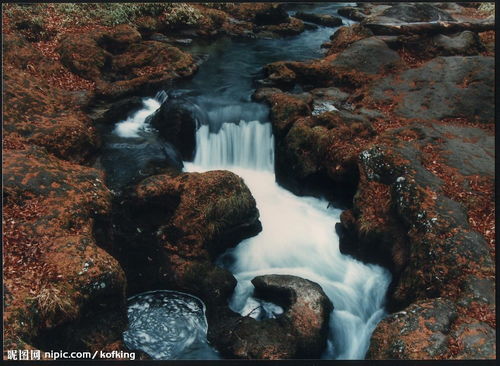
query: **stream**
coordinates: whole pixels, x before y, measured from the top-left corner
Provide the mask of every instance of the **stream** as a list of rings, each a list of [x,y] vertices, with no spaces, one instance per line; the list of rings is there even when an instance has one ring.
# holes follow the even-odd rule
[[[282,60],[305,60],[322,56],[320,45],[336,30],[320,26],[296,36],[279,39],[249,39],[241,40],[221,39],[208,43],[194,41],[186,50],[195,55],[210,55],[193,78],[176,84],[176,89],[158,93],[156,97],[143,99],[144,107],[124,121],[119,121],[105,137],[106,145],[105,167],[115,179],[125,179],[133,169],[140,169],[141,160],[161,153],[156,147],[158,136],[145,120],[172,95],[181,96],[200,111],[199,124],[196,135],[196,150],[193,162],[184,162],[184,171],[199,172],[217,169],[229,170],[242,177],[256,200],[263,229],[257,236],[245,240],[218,257],[217,264],[231,270],[238,282],[230,303],[231,310],[257,318],[276,317],[283,311],[280,307],[254,298],[251,280],[256,276],[266,274],[291,274],[308,279],[319,284],[333,303],[327,346],[322,357],[326,359],[363,359],[368,348],[370,336],[376,325],[384,316],[384,298],[391,279],[388,270],[376,265],[367,265],[340,253],[335,225],[339,220],[341,210],[331,207],[325,199],[296,196],[276,183],[274,171],[274,142],[267,106],[252,101],[251,96],[256,89],[255,81],[262,78],[262,67],[269,63]],[[154,293],[139,294],[129,300],[129,328],[124,334],[125,342],[130,349],[141,349],[155,359],[212,359],[220,356],[207,345],[204,307],[200,300],[184,294],[167,291]],[[316,4],[303,10],[336,15],[336,9],[347,4]],[[249,313],[260,304],[260,310]]]

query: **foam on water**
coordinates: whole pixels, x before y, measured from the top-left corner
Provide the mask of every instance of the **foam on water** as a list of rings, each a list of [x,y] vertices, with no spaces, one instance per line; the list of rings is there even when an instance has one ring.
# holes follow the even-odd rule
[[[140,137],[140,132],[143,131],[149,127],[145,122],[148,116],[154,113],[161,105],[161,99],[156,97],[154,98],[145,98],[143,101],[143,108],[135,113],[124,121],[117,123],[113,132],[117,135],[121,137],[131,138],[136,137]]]
[[[174,291],[156,291],[141,294],[130,298],[128,302],[128,308],[127,312],[129,323],[128,328],[123,334],[125,345],[132,350],[140,350],[148,354],[155,360],[180,359],[218,359],[219,357],[216,351],[209,346],[206,340],[208,326],[206,321],[204,304],[197,297]]]
[[[197,149],[193,163],[185,163],[186,171],[205,171],[215,169],[228,169],[242,177],[256,200],[263,228],[261,234],[243,241],[236,247],[227,251],[219,260],[219,264],[228,268],[235,276],[238,282],[230,304],[231,308],[241,314],[259,318],[266,316],[274,317],[281,313],[282,309],[264,304],[263,309],[256,309],[262,302],[252,296],[253,286],[250,281],[257,276],[265,274],[288,274],[306,278],[319,284],[333,303],[335,308],[331,316],[329,342],[323,358],[350,359],[363,359],[368,347],[370,335],[378,321],[384,316],[383,306],[386,291],[390,281],[390,273],[379,266],[367,265],[340,253],[338,239],[334,229],[342,211],[329,207],[327,201],[311,197],[298,197],[276,184],[273,168],[274,146],[269,124],[242,121],[238,124],[224,124],[218,133],[208,133],[208,128],[200,128],[197,133]]]

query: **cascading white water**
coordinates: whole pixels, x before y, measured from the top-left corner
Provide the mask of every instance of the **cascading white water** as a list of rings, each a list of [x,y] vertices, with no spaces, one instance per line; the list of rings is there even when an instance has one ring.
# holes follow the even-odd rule
[[[196,137],[196,143],[197,149],[194,161],[195,165],[202,167],[206,169],[211,168],[215,169],[221,167],[226,167],[230,166],[270,171],[273,167],[274,148],[274,143],[270,124],[262,124],[258,121],[245,122],[241,120],[239,124],[229,123],[224,123],[217,133],[210,132],[208,124],[201,126],[197,132]]]
[[[323,357],[341,359],[364,359],[372,331],[384,314],[384,298],[391,279],[388,271],[378,266],[364,264],[340,253],[338,239],[334,227],[339,220],[340,210],[329,208],[327,201],[310,197],[298,197],[276,184],[274,170],[274,143],[270,124],[258,122],[266,120],[267,108],[251,101],[254,81],[265,64],[285,59],[299,61],[321,56],[320,45],[329,38],[335,29],[320,27],[295,37],[282,39],[221,42],[206,49],[201,43],[191,51],[209,52],[211,56],[200,68],[198,73],[181,87],[206,114],[205,123],[200,126],[196,135],[196,155],[193,163],[185,163],[185,171],[204,171],[216,169],[230,170],[242,177],[251,191],[257,203],[263,228],[261,234],[243,241],[220,257],[219,264],[231,270],[238,282],[230,304],[233,310],[246,315],[260,304],[262,308],[249,314],[256,318],[275,316],[282,312],[281,307],[253,298],[253,287],[250,280],[261,274],[290,274],[305,278],[320,284],[335,306],[331,315],[329,341]],[[121,138],[136,138],[151,132],[146,120],[168,97],[164,93],[144,100],[144,109],[117,125],[113,133]],[[355,4],[324,3],[315,5],[316,13],[335,14],[336,8]],[[323,103],[314,106],[313,115],[335,109],[334,104]],[[139,340],[143,347],[157,346],[156,338],[151,341]],[[149,319],[150,313],[146,311],[136,315]],[[172,327],[174,333],[185,326]],[[182,306],[168,304],[182,311]],[[194,354],[188,350],[186,358]],[[171,341],[162,337],[162,343]],[[151,349],[152,354],[162,350]],[[352,22],[344,18],[345,25]],[[219,53],[219,46],[225,51]],[[172,348],[178,350],[177,343]],[[144,325],[149,327],[147,320]]]
[[[327,201],[310,197],[297,197],[275,183],[273,138],[270,123],[248,122],[242,121],[238,124],[225,123],[217,133],[210,133],[208,126],[202,126],[197,132],[197,147],[194,163],[184,163],[187,171],[203,171],[215,169],[226,169],[234,172],[243,178],[256,200],[263,228],[260,234],[244,241],[221,257],[220,264],[224,263],[224,256],[234,259],[228,267],[238,281],[230,306],[235,311],[247,316],[261,301],[252,297],[253,287],[250,281],[256,276],[266,274],[291,274],[319,283],[336,308],[331,315],[328,345],[323,357],[341,359],[362,359],[367,351],[370,336],[377,323],[384,315],[383,304],[390,278],[389,272],[381,267],[373,265],[367,265],[340,253],[338,239],[334,227],[339,220],[340,210],[329,208]],[[280,308],[264,304],[268,312],[280,313]],[[257,318],[263,315],[254,311],[249,315]]]
[[[168,95],[163,91],[159,91],[154,98],[145,98],[143,101],[143,108],[137,111],[125,120],[118,122],[112,132],[121,137],[130,138],[139,137],[141,131],[148,130],[151,128],[146,123],[147,117],[154,113],[168,98]]]

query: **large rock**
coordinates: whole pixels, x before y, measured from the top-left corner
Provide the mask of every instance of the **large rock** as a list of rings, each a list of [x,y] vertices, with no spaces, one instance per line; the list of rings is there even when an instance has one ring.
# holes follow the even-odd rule
[[[259,10],[255,13],[254,20],[255,24],[260,25],[274,25],[283,23],[287,23],[291,20],[282,4],[273,4],[272,6]]]
[[[124,189],[131,185],[136,184],[148,176],[169,172],[177,173],[181,171],[183,167],[182,157],[178,150],[171,144],[163,141],[151,142],[138,141],[134,139],[117,139],[116,142],[109,141],[102,147],[99,162],[106,172],[106,185],[116,193],[120,192]]]
[[[101,79],[103,70],[105,65],[109,64],[112,55],[104,49],[100,47],[96,40],[100,36],[96,34],[67,34],[60,42],[57,50],[61,57],[61,63],[74,73],[86,79],[96,81]]]
[[[332,62],[332,67],[356,71],[368,74],[379,74],[386,70],[396,67],[400,62],[400,57],[398,53],[388,48],[386,43],[374,37],[370,37],[353,43],[337,56]]]
[[[144,67],[158,67],[168,72],[174,72],[184,76],[193,72],[194,62],[191,56],[175,47],[161,42],[151,41],[144,41],[139,43],[135,43],[129,46],[125,52],[118,55],[114,56],[112,61],[111,70],[121,75],[123,79],[131,79],[130,72],[140,77],[140,70]]]
[[[233,315],[223,320],[219,320],[221,324],[211,335],[212,340],[223,354],[234,357],[248,359],[269,359],[273,360],[282,359],[318,358],[324,349],[328,331],[329,317],[333,307],[330,301],[318,284],[295,276],[283,275],[265,275],[256,277],[252,281],[255,287],[255,295],[264,299],[275,302],[284,307],[284,313],[275,319],[256,320],[250,317],[241,317]]]
[[[328,54],[336,53],[344,50],[351,44],[362,39],[367,38],[373,36],[373,33],[368,29],[358,24],[347,26],[343,26],[336,30],[334,34],[330,38],[331,42],[327,44]]]
[[[122,24],[115,27],[108,32],[104,33],[98,40],[99,44],[108,51],[114,54],[123,52],[132,44],[139,42],[142,38],[141,34],[133,27],[127,24]]]
[[[452,322],[457,318],[456,306],[449,300],[439,298],[433,300],[418,302],[399,312],[390,315],[378,324],[372,336],[369,350],[366,359],[385,359],[410,360],[435,359],[448,353],[449,334]]]
[[[421,22],[444,21],[454,21],[454,18],[446,12],[430,4],[423,3],[409,4],[401,4],[403,3],[394,5],[387,9],[364,20],[364,21],[378,23],[400,23]]]
[[[367,15],[363,12],[363,10],[356,7],[348,6],[344,7],[342,7],[337,10],[338,14],[349,19],[351,19],[357,21],[361,21],[365,19]]]
[[[345,111],[328,111],[309,118],[303,118],[295,121],[284,138],[276,142],[276,172],[278,181],[299,193],[305,193],[301,189],[309,190],[318,185],[329,184],[335,184],[346,185],[346,192],[351,192],[358,178],[356,162],[358,154],[364,143],[372,138],[374,132],[365,117]]]
[[[131,193],[117,209],[114,219],[116,226],[115,237],[122,245],[118,250],[117,256],[121,258],[131,286],[135,292],[150,286],[169,286],[182,289],[199,296],[204,300],[211,298],[206,294],[212,290],[200,286],[203,277],[215,270],[211,261],[225,250],[236,245],[242,239],[257,234],[261,229],[258,212],[253,197],[241,178],[227,171],[213,171],[205,173],[185,173],[177,175],[165,174],[151,176],[138,183]]]
[[[463,31],[461,33],[449,36],[441,34],[434,36],[431,41],[433,46],[437,48],[438,54],[444,56],[451,56],[458,55],[469,56],[478,55],[484,48],[478,35],[470,31]]]
[[[329,15],[318,14],[302,12],[297,12],[295,15],[296,18],[309,22],[324,26],[331,27],[337,27],[343,25],[342,18]]]
[[[256,277],[251,281],[255,288],[255,296],[278,304],[285,308],[282,318],[288,320],[292,325],[293,332],[297,333],[298,341],[298,353],[310,356],[316,356],[321,354],[325,347],[329,324],[328,320],[333,307],[330,301],[319,285],[311,281],[297,277],[288,275],[266,275]]]
[[[33,145],[44,147],[51,153],[60,158],[80,163],[88,161],[97,150],[100,142],[95,129],[90,120],[80,109],[77,103],[70,93],[49,85],[38,78],[32,76],[26,72],[18,70],[5,73],[4,80],[4,138],[6,142],[5,147],[21,148],[22,146]]]
[[[102,175],[99,171],[59,160],[47,154],[43,149],[33,147],[25,151],[14,150],[4,151],[4,284],[7,295],[4,299],[4,339],[9,348],[22,349],[33,346],[46,351],[61,347],[68,350],[101,349],[108,343],[114,342],[120,338],[126,322],[125,301],[126,280],[122,269],[114,258],[97,245],[94,229],[96,222],[109,215],[111,207],[110,191],[104,186]]]
[[[171,45],[162,42],[150,41],[143,41],[137,30],[127,24],[116,27],[109,31],[97,31],[81,35],[69,34],[62,39],[57,49],[61,57],[61,62],[72,72],[84,78],[95,82],[96,94],[96,99],[115,100],[128,96],[147,93],[173,79],[192,75],[197,70],[197,65],[192,56]]]
[[[453,358],[465,360],[466,359],[496,359],[496,329],[485,323],[476,321],[474,322],[461,324],[452,334],[453,337],[458,345],[458,349]]]
[[[493,57],[477,56],[464,57],[455,56],[451,57],[438,57],[417,68],[407,70],[388,78],[376,82],[372,87],[370,93],[375,102],[396,103],[394,111],[397,115],[407,118],[417,117],[423,119],[465,118],[470,121],[474,121],[482,123],[492,123],[494,119],[494,73],[492,73],[494,61]]]
[[[283,136],[287,134],[293,123],[298,117],[310,115],[311,109],[309,103],[296,95],[281,93],[271,95],[266,101],[271,105],[271,119],[273,126],[273,131],[276,135]]]
[[[196,145],[196,130],[202,124],[204,116],[202,112],[198,106],[186,99],[180,98],[168,98],[161,106],[148,120],[151,125],[158,130],[161,136],[171,143],[180,151],[183,158],[188,161],[193,159]]]
[[[288,21],[283,23],[277,24],[264,25],[260,26],[258,25],[254,27],[254,31],[256,36],[262,38],[276,38],[280,36],[291,36],[296,35],[302,33],[306,29],[303,21],[295,17],[291,17]]]
[[[472,201],[457,202],[454,195],[452,200],[444,194],[444,175],[435,176],[443,169],[449,169],[458,181],[463,180],[457,168],[450,167],[447,159],[449,155],[445,147],[456,140],[445,127],[436,124],[428,127],[413,125],[409,127],[393,130],[384,136],[385,143],[365,151],[360,156],[360,172],[361,182],[353,203],[354,226],[352,216],[345,214],[341,218],[347,228],[354,228],[357,233],[352,241],[341,231],[341,250],[380,263],[381,258],[391,259],[383,264],[391,268],[396,279],[393,289],[392,299],[400,304],[407,304],[416,299],[424,299],[431,296],[444,296],[450,291],[455,291],[458,285],[450,280],[464,278],[465,264],[482,278],[489,276],[493,265],[488,246],[482,236],[471,230],[467,211],[478,209]],[[487,133],[482,130],[455,127],[467,138],[467,133],[481,135],[486,139]],[[456,159],[466,161],[466,152],[458,150]],[[428,167],[438,161],[445,165],[441,168]],[[486,148],[479,138],[477,148]],[[456,188],[467,192],[471,187]],[[483,179],[493,179],[487,172]],[[433,148],[431,158],[426,154]],[[487,154],[491,164],[493,157]]]

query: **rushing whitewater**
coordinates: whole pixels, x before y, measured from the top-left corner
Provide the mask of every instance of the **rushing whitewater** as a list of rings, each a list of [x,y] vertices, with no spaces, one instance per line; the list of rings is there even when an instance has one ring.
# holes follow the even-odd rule
[[[209,125],[203,125],[197,130],[196,139],[197,146],[194,161],[185,163],[185,170],[199,172],[217,169],[227,169],[242,177],[256,200],[263,228],[259,235],[243,241],[236,247],[227,251],[219,259],[219,264],[229,269],[238,281],[230,306],[234,311],[257,318],[278,316],[282,311],[281,307],[253,298],[253,286],[250,281],[257,276],[265,274],[291,274],[314,281],[321,286],[334,305],[330,320],[330,332],[327,347],[322,357],[329,359],[364,359],[372,331],[384,315],[384,297],[391,279],[389,272],[380,266],[367,265],[340,253],[338,239],[334,229],[342,211],[329,207],[328,201],[311,197],[298,197],[278,185],[275,180],[274,167],[274,140],[270,123],[255,121],[246,122],[242,120],[238,123],[222,123],[217,132],[210,132]],[[150,130],[145,119],[160,106],[161,93],[154,98],[145,98],[144,109],[116,126],[114,133],[123,137],[131,137],[131,130],[135,134],[142,130]],[[261,310],[254,311],[261,304]],[[149,317],[147,311],[142,317]]]
[[[334,309],[331,315],[328,342],[323,357],[329,359],[364,359],[372,331],[384,315],[384,298],[391,279],[388,271],[379,266],[367,265],[340,253],[335,225],[339,220],[340,210],[330,207],[326,200],[309,197],[298,197],[278,185],[274,173],[274,140],[266,106],[252,101],[255,80],[262,76],[261,71],[265,64],[281,60],[305,60],[312,57],[321,57],[321,44],[335,31],[322,26],[285,39],[222,40],[209,45],[195,44],[189,49],[192,54],[210,55],[193,78],[180,83],[178,92],[185,96],[203,111],[204,119],[196,132],[196,149],[194,161],[184,163],[185,171],[204,171],[218,169],[229,169],[243,178],[257,202],[263,229],[257,236],[243,241],[219,257],[218,264],[232,271],[238,282],[230,303],[232,310],[259,319],[278,316],[284,311],[279,306],[254,298],[251,279],[261,274],[290,274],[311,280],[319,284],[332,301]],[[148,140],[156,138],[145,120],[168,97],[163,93],[154,98],[145,98],[143,109],[116,126],[113,134],[132,140],[138,135]],[[314,5],[317,12],[336,15],[336,8],[349,4],[326,3]],[[314,114],[336,109],[333,104],[314,105]],[[147,311],[142,316],[149,317]]]
[[[238,281],[230,306],[242,315],[247,315],[259,305],[260,301],[252,297],[253,287],[250,281],[256,276],[266,274],[289,274],[305,278],[320,284],[335,306],[331,316],[328,346],[323,358],[350,359],[363,359],[369,345],[369,338],[375,326],[384,315],[383,305],[386,291],[390,281],[390,276],[387,270],[375,265],[366,265],[348,256],[342,255],[339,250],[338,238],[333,227],[339,220],[340,210],[330,208],[327,201],[310,197],[298,197],[278,185],[275,181],[273,139],[269,123],[242,121],[238,124],[224,124],[218,133],[208,133],[208,126],[201,127],[197,133],[197,149],[194,162],[185,164],[187,171],[203,171],[215,169],[225,169],[230,170],[242,177],[251,191],[257,203],[263,228],[260,234],[241,243],[221,256],[219,262],[233,273]],[[257,318],[262,315],[257,310],[249,315]],[[276,307],[270,311],[279,314],[281,309]],[[264,304],[267,310],[270,304]]]

